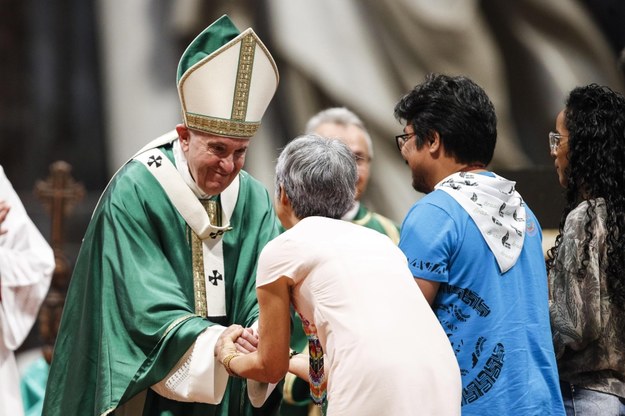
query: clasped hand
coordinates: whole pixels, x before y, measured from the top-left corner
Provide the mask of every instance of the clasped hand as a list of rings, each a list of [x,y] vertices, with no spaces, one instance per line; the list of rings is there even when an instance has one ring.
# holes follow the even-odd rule
[[[253,328],[245,328],[240,325],[234,324],[229,327],[222,333],[217,342],[215,348],[215,355],[220,364],[229,355],[238,353],[241,354],[248,354],[257,350],[259,337]]]

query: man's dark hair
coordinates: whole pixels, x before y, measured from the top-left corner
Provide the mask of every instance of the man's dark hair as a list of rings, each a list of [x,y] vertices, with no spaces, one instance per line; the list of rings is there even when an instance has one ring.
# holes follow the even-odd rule
[[[421,148],[426,140],[430,140],[434,132],[438,133],[448,156],[454,157],[458,163],[472,163],[479,162],[487,165],[492,159],[497,138],[496,117],[494,106],[482,88],[465,76],[451,76],[436,74],[428,74],[424,81],[403,97],[395,106],[394,115],[401,122],[407,122],[414,128],[417,148]]]

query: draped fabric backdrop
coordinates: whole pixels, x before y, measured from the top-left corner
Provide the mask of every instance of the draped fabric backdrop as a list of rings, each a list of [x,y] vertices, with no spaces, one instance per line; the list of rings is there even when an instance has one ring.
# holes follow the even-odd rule
[[[403,128],[392,116],[394,104],[429,72],[467,75],[485,88],[495,104],[499,120],[499,137],[493,168],[500,172],[535,172],[539,183],[519,184],[528,188],[545,184],[558,188],[547,146],[547,135],[568,91],[576,85],[597,82],[623,91],[623,79],[615,62],[625,43],[623,28],[625,3],[617,0],[518,0],[510,3],[493,0],[312,0],[135,0],[131,2],[96,0],[63,0],[52,5],[40,0],[2,0],[0,53],[6,54],[0,79],[0,162],[18,189],[29,193],[35,180],[44,176],[51,161],[62,158],[74,166],[74,175],[97,195],[117,168],[143,144],[174,127],[181,119],[175,84],[176,61],[189,41],[206,25],[227,12],[241,29],[252,26],[274,54],[282,80],[258,136],[254,138],[245,167],[273,190],[273,165],[281,146],[301,132],[309,116],[326,106],[345,105],[360,115],[371,132],[375,150],[370,187],[363,199],[373,208],[399,222],[418,195],[410,188],[410,173],[397,152],[393,138]],[[561,195],[550,193],[555,201]]]
[[[267,44],[279,65],[281,84],[259,134],[253,140],[246,167],[272,189],[273,166],[280,147],[303,130],[306,121],[312,114],[329,105],[345,105],[360,115],[371,132],[375,153],[369,190],[365,196],[366,204],[398,221],[419,196],[411,187],[410,173],[397,152],[393,138],[403,128],[392,115],[394,104],[429,72],[467,75],[483,87],[494,102],[499,120],[499,137],[492,168],[505,171],[548,169],[548,178],[557,186],[547,145],[547,132],[554,128],[555,118],[568,91],[577,85],[595,82],[623,90],[623,80],[615,65],[618,53],[584,4],[574,0],[521,0],[513,2],[462,0],[429,1],[423,0],[210,1],[134,2],[134,6],[101,2],[100,7],[109,11],[101,16],[121,16],[101,22],[102,31],[119,36],[119,27],[128,32],[125,39],[146,37],[139,49],[105,36],[109,67],[130,63],[120,54],[144,55],[139,69],[108,71],[109,79],[118,78],[108,89],[111,170],[145,142],[179,121],[172,65],[172,38],[181,47],[196,33],[223,13],[228,13],[242,30],[251,25]],[[136,28],[137,19],[121,19],[128,12],[144,21],[153,31],[146,34]],[[160,92],[140,85],[152,83],[157,75],[164,90]],[[146,101],[128,108],[123,104],[133,99]],[[155,58],[164,53],[167,59],[155,67]],[[161,14],[154,13],[155,4],[160,4]],[[162,77],[165,67],[171,76]]]

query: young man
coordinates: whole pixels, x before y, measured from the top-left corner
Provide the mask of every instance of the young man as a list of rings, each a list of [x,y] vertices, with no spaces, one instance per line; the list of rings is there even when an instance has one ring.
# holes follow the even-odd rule
[[[144,148],[114,176],[96,208],[85,237],[72,278],[50,372],[43,413],[47,415],[96,415],[109,414],[156,415],[249,415],[266,400],[267,385],[230,378],[222,365],[214,360],[214,344],[226,326],[236,323],[248,328],[258,320],[258,309],[255,294],[255,273],[258,253],[278,232],[276,219],[267,190],[242,169],[248,146],[277,87],[279,73],[269,52],[251,28],[241,33],[225,15],[201,33],[186,49],[179,63],[177,83],[185,122]],[[279,395],[253,414],[276,414]],[[247,328],[240,341],[242,348],[254,349],[255,338]]]
[[[411,207],[402,225],[400,247],[407,256],[412,273],[448,335],[461,369],[463,392],[463,415],[564,415],[550,330],[546,272],[538,221],[515,189],[515,183],[488,171],[486,167],[491,161],[496,142],[496,118],[493,105],[483,90],[468,78],[430,75],[401,99],[395,108],[395,117],[405,124],[404,133],[396,137],[398,148],[411,170],[415,190],[427,194]]]

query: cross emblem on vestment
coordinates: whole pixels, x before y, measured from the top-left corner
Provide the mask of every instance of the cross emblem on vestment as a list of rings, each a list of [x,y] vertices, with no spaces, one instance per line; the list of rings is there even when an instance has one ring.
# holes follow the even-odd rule
[[[218,285],[218,280],[223,280],[223,278],[221,274],[216,270],[213,270],[212,272],[213,274],[208,278],[209,282],[216,286]]]
[[[152,164],[156,164],[156,168],[160,167],[162,163],[162,158],[160,155],[156,157],[153,155],[149,158],[148,162],[148,166],[152,167]]]

